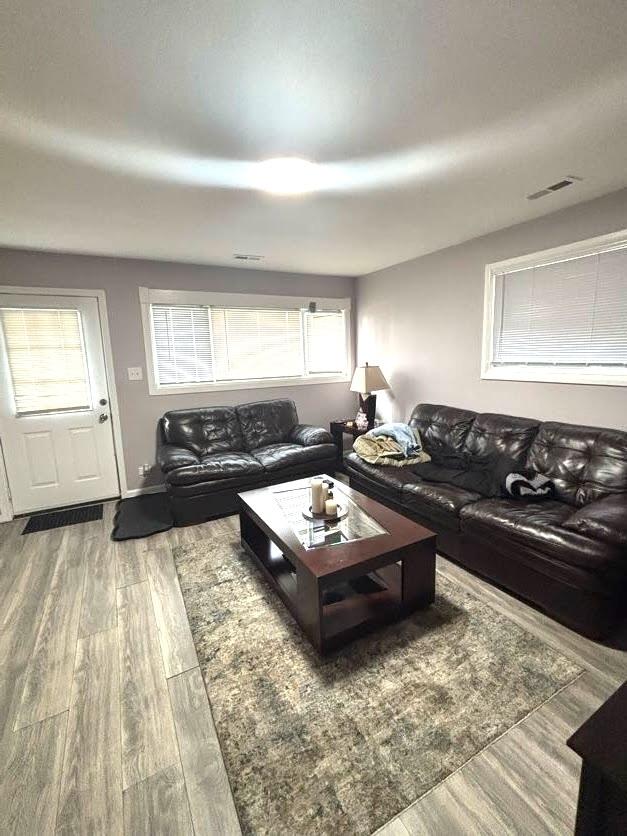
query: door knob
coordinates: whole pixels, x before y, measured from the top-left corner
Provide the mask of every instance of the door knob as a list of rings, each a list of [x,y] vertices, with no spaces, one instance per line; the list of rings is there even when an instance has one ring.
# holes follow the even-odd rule
[[[105,423],[108,419],[109,418],[108,414],[104,413],[101,413],[99,417],[99,423]]]

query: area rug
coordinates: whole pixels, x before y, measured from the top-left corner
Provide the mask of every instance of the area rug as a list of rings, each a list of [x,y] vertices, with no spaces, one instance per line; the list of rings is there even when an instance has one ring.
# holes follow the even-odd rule
[[[294,621],[241,548],[233,520],[215,521],[210,538],[173,550],[182,591],[242,829],[245,834],[335,834],[369,834],[385,823],[581,673],[575,664],[438,573],[436,602],[427,610],[356,641],[325,659],[318,657]]]

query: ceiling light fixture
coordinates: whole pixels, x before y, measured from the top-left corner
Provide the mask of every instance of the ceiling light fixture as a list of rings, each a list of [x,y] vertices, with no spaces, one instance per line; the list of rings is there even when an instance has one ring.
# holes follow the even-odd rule
[[[320,184],[320,167],[314,163],[304,159],[295,157],[269,159],[256,164],[255,171],[255,188],[277,195],[295,195],[307,193],[316,190]]]

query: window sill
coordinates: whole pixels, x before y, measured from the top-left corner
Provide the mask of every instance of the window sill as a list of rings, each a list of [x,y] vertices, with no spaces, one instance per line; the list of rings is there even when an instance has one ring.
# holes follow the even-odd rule
[[[627,386],[627,369],[622,368],[613,370],[608,368],[596,367],[569,369],[564,367],[544,366],[491,366],[484,368],[481,375],[482,379],[510,381],[517,381],[610,386]]]
[[[165,395],[187,394],[260,389],[289,387],[307,385],[314,385],[334,383],[350,383],[350,376],[342,374],[343,375],[330,375],[308,378],[277,378],[258,380],[236,381],[228,381],[214,384],[204,383],[170,385],[160,386],[149,379],[149,394],[154,396]]]

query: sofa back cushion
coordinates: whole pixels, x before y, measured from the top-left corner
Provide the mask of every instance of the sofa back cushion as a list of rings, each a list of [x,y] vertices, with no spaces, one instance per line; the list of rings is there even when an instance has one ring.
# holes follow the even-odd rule
[[[557,499],[578,507],[613,493],[627,493],[627,432],[553,422],[548,422],[541,425],[530,449],[527,461],[527,466],[549,477],[555,482]]]
[[[247,451],[286,441],[292,429],[298,422],[297,412],[294,402],[288,399],[277,399],[244,404],[236,407],[242,431],[245,447]]]
[[[419,404],[414,408],[408,424],[418,430],[424,447],[427,452],[431,452],[436,448],[443,452],[461,452],[470,429],[476,417],[476,412],[446,406],[429,404]]]
[[[477,415],[470,429],[465,442],[465,451],[474,456],[484,456],[492,454],[501,454],[518,461],[524,463],[532,443],[538,431],[540,424],[537,420],[498,414],[485,413]]]
[[[214,453],[244,450],[244,442],[236,410],[232,407],[205,407],[185,410],[173,410],[164,414],[162,421],[164,439],[167,443],[188,448],[200,456]]]

